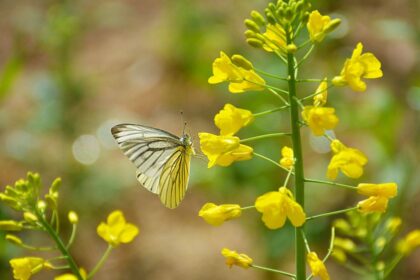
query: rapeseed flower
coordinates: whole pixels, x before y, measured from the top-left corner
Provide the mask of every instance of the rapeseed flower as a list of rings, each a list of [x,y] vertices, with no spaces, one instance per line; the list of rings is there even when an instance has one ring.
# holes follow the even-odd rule
[[[327,173],[327,177],[334,180],[337,176],[339,170],[348,177],[353,178],[359,178],[363,173],[363,167],[368,161],[367,157],[360,151],[356,149],[347,147],[338,140],[336,139],[331,142],[331,148],[334,154],[328,166]]]
[[[203,218],[208,224],[215,226],[219,226],[224,222],[228,220],[236,218],[241,216],[241,209],[240,205],[236,204],[227,204],[217,205],[213,203],[206,203],[199,212],[199,216]]]
[[[253,121],[254,118],[252,112],[248,110],[238,108],[230,104],[226,104],[224,107],[214,118],[215,125],[220,129],[220,135],[227,135],[231,136],[238,132],[241,128],[246,126]]]
[[[97,231],[98,235],[104,239],[108,243],[112,246],[115,247],[123,243],[129,243],[137,236],[139,232],[138,228],[134,225],[126,222],[125,218],[122,212],[117,210],[112,212],[108,217],[106,223],[102,223],[97,227]]]

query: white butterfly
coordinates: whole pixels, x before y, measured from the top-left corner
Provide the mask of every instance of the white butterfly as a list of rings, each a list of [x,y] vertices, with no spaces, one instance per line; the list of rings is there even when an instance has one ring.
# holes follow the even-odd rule
[[[134,163],[137,168],[137,179],[145,188],[154,193],[159,195],[161,202],[168,208],[176,208],[180,203],[184,197],[188,186],[191,156],[195,154],[191,139],[188,134],[178,137],[168,132],[155,128],[133,124],[120,124],[113,127],[111,131],[117,143],[127,157]]]

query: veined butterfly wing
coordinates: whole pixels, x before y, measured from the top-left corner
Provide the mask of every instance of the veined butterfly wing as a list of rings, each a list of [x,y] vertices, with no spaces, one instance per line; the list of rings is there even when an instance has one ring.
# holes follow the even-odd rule
[[[137,168],[137,179],[148,190],[159,195],[163,204],[169,208],[173,208],[177,207],[183,198],[187,188],[189,173],[190,160],[193,150],[190,143],[186,143],[176,136],[168,132],[154,128],[145,126],[130,124],[120,124],[112,128],[111,131],[119,146],[127,157],[132,161]]]

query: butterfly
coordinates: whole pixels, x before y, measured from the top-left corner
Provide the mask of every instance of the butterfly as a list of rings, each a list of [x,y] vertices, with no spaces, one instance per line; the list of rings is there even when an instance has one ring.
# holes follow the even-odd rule
[[[162,203],[168,208],[172,209],[177,207],[183,199],[187,190],[189,177],[191,156],[195,154],[191,138],[188,134],[183,133],[182,138],[163,130],[146,126],[134,124],[119,124],[111,128],[111,132],[120,148],[127,157],[133,162],[137,169],[136,175],[138,180],[145,188],[159,196]]]

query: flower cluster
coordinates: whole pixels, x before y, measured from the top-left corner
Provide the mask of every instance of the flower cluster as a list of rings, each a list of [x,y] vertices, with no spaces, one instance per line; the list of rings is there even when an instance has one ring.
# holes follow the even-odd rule
[[[102,238],[109,244],[109,248],[102,259],[88,275],[84,269],[79,267],[68,250],[72,245],[76,235],[77,227],[79,220],[77,213],[73,211],[69,211],[68,216],[68,221],[72,227],[72,232],[69,239],[66,242],[59,234],[60,222],[58,218],[59,212],[59,189],[61,185],[61,178],[54,180],[44,197],[40,195],[42,187],[41,180],[39,174],[33,173],[28,173],[27,178],[19,180],[12,186],[6,186],[5,191],[0,194],[0,200],[10,207],[22,213],[23,220],[0,220],[0,230],[11,232],[19,232],[25,230],[40,230],[47,233],[54,243],[49,247],[40,247],[27,244],[18,236],[11,234],[6,234],[6,240],[13,244],[27,249],[36,250],[48,250],[61,255],[46,259],[39,257],[30,256],[10,259],[10,264],[13,270],[13,278],[17,280],[28,280],[35,274],[44,269],[62,270],[64,267],[72,271],[58,276],[54,280],[78,280],[91,278],[97,272],[112,249],[123,243],[128,243],[132,241],[138,233],[138,228],[132,224],[126,223],[125,219],[121,211],[115,211],[109,215],[107,223],[101,223],[97,229],[98,235]],[[68,266],[63,266],[56,263],[58,259],[63,259],[67,261]]]

